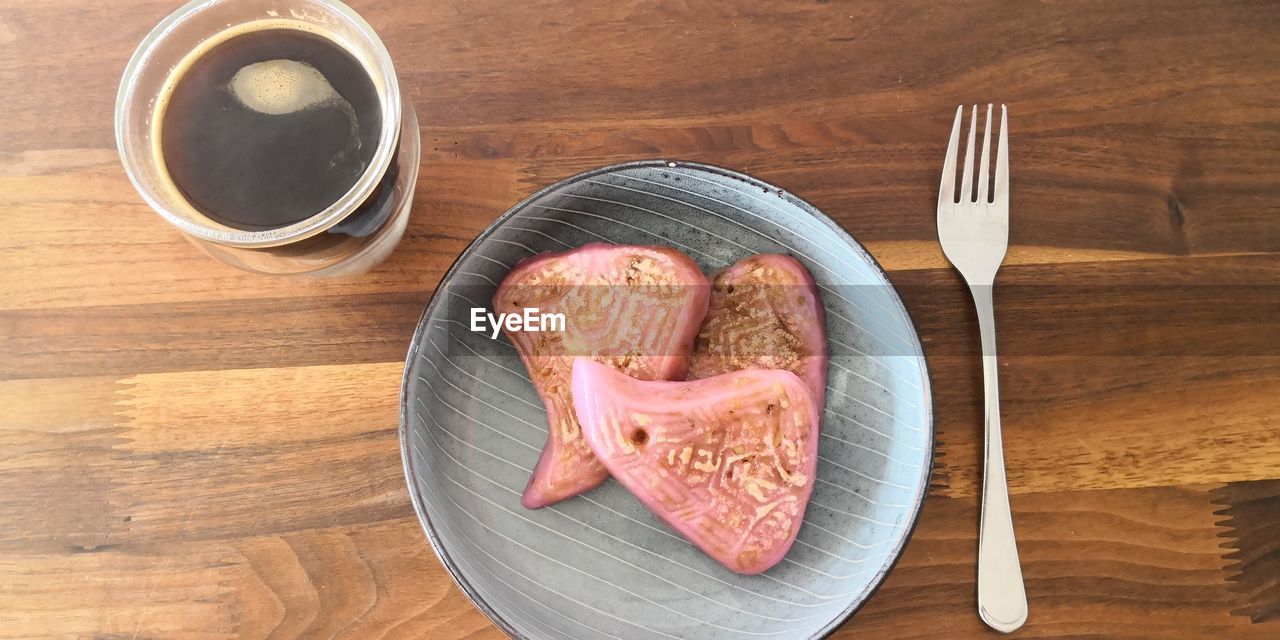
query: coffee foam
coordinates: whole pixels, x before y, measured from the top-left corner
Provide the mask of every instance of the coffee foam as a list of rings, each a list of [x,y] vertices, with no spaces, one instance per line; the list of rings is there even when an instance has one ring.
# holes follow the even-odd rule
[[[328,80],[314,67],[304,62],[285,59],[276,59],[250,64],[240,69],[231,80],[230,87],[233,96],[248,108],[261,113],[272,115],[280,115],[294,112],[341,99]]]

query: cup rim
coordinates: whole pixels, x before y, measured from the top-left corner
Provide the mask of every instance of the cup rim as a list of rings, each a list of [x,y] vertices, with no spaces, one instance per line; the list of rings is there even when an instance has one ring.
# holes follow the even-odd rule
[[[186,20],[202,11],[228,0],[192,0],[164,18],[144,37],[125,67],[115,104],[114,125],[117,149],[126,174],[146,203],[169,223],[195,238],[227,246],[247,248],[262,248],[292,243],[318,234],[339,223],[371,195],[394,160],[401,127],[402,105],[398,81],[389,52],[375,31],[359,14],[339,0],[308,0],[326,6],[345,20],[368,40],[374,52],[374,62],[384,79],[384,90],[381,102],[382,127],[379,133],[378,146],[363,174],[347,192],[323,210],[291,225],[266,230],[241,230],[216,223],[183,199],[183,214],[179,214],[153,194],[136,173],[136,162],[125,141],[132,128],[126,116],[129,105],[134,99],[140,72],[153,55],[155,46]],[[193,222],[192,217],[207,220],[206,224]]]

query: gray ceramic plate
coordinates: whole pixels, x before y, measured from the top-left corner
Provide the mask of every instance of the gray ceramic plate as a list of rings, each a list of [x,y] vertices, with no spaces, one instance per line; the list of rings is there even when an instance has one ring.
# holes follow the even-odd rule
[[[540,191],[505,213],[467,248],[446,275],[418,325],[406,363],[401,410],[401,444],[410,494],[431,544],[466,594],[501,629],[520,638],[808,638],[825,636],[864,603],[900,556],[920,510],[931,468],[933,427],[929,379],[917,334],[896,293],[872,257],[832,221],[806,202],[748,176],[706,165],[652,161],[612,166],[578,175]],[[545,413],[511,344],[469,331],[465,310],[487,305],[497,283],[516,262],[538,252],[566,250],[592,241],[663,245],[683,250],[709,273],[754,253],[787,253],[800,259],[813,272],[826,308],[831,362],[816,485],[798,540],[782,563],[760,576],[740,576],[725,569],[661,524],[616,482],[536,512],[520,507],[520,496],[546,437]]]

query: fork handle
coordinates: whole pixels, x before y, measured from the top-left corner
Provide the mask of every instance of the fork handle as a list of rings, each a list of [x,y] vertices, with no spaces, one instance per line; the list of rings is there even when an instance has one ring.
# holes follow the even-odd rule
[[[999,405],[998,377],[992,292],[993,285],[971,285],[971,292],[975,302],[981,336],[985,398],[984,427],[985,431],[984,466],[978,559],[977,595],[979,615],[986,624],[997,631],[1008,633],[1020,628],[1027,619],[1028,608],[1014,533],[1005,473]]]

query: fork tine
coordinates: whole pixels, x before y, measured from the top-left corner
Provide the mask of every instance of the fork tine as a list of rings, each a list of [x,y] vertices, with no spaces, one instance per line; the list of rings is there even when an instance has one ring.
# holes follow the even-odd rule
[[[958,145],[962,118],[962,106],[958,106],[944,163],[938,200],[939,204],[953,204],[955,200],[955,181]]]
[[[1007,217],[1008,213],[1009,185],[1009,158],[1007,112],[1007,107],[1002,104],[1002,115],[997,153],[994,186],[994,203],[998,205],[997,210]]]
[[[988,203],[988,192],[989,170],[992,118],[992,106],[989,102],[986,114],[986,124],[983,142],[981,160],[979,166],[979,173],[977,189],[977,202],[984,205]]]
[[[976,132],[976,104],[972,109],[965,159],[962,176],[962,180],[960,192],[960,202],[965,203],[972,202],[973,198],[973,168],[974,152]]]

